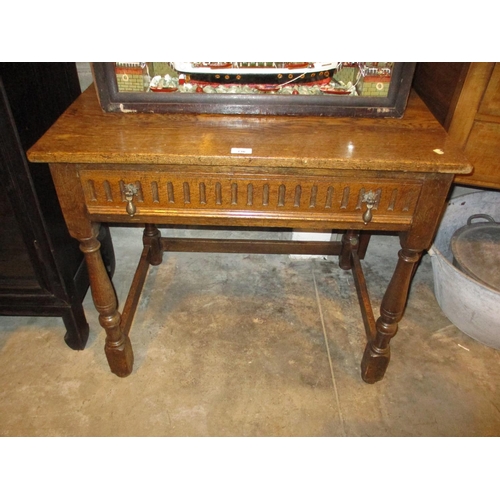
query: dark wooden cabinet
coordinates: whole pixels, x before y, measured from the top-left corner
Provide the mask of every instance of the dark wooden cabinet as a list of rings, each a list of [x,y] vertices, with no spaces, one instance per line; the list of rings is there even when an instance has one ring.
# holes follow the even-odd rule
[[[0,195],[0,315],[61,316],[66,328],[65,342],[73,349],[84,349],[88,336],[88,326],[82,306],[82,301],[88,289],[89,281],[87,269],[77,242],[69,235],[58,202],[48,165],[41,164],[31,165],[24,154],[50,127],[80,93],[75,63],[0,63],[0,184],[2,188]],[[114,254],[109,230],[103,225],[100,232],[101,248],[108,272],[112,274],[114,266]]]

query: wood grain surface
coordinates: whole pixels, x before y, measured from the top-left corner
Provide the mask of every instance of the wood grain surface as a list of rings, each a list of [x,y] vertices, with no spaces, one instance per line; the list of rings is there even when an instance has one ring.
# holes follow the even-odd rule
[[[203,115],[175,115],[135,113],[104,113],[99,106],[94,88],[90,87],[66,112],[63,116],[27,154],[32,162],[160,164],[232,166],[278,168],[282,167],[338,169],[385,170],[424,172],[467,173],[472,169],[464,157],[450,142],[448,136],[417,95],[412,94],[404,117],[400,119],[390,118],[270,117]],[[230,154],[233,148],[251,149],[251,154]]]

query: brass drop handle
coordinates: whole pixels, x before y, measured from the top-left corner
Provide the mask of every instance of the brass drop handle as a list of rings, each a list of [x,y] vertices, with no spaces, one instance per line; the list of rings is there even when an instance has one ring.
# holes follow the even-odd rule
[[[124,192],[125,200],[127,201],[126,210],[128,214],[132,217],[135,215],[136,211],[136,207],[133,201],[133,197],[138,194],[138,189],[136,185],[131,183],[132,184],[129,184],[125,185]]]
[[[376,203],[377,199],[376,195],[373,191],[369,191],[363,195],[362,203],[366,203],[366,210],[362,216],[364,224],[368,224],[372,220],[373,214],[372,210]]]

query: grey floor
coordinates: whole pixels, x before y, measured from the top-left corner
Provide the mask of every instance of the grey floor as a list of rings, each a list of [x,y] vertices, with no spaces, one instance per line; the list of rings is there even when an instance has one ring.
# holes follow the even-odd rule
[[[392,346],[392,359],[384,380],[372,386],[361,381],[359,367],[364,346],[363,326],[351,273],[339,269],[336,257],[321,259],[296,259],[286,255],[245,255],[186,253],[165,254],[163,265],[151,269],[130,335],[135,353],[135,367],[131,376],[121,379],[109,372],[103,349],[104,336],[88,293],[85,303],[91,334],[85,351],[71,351],[63,342],[64,326],[60,318],[0,318],[0,436],[498,436],[500,432],[500,351],[484,346],[460,332],[445,318],[434,297],[430,257],[425,255],[415,275],[406,312]],[[375,313],[392,272],[399,245],[395,236],[374,236],[363,264]],[[141,229],[115,227],[111,228],[118,263],[114,279],[119,299],[123,305],[141,249]]]

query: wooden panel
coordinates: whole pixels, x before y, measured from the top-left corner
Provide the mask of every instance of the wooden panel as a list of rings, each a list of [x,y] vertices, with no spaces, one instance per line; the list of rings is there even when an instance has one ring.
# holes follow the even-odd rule
[[[138,193],[133,197],[139,215],[157,215],[159,211],[164,215],[193,211],[193,216],[199,216],[200,212],[227,213],[236,216],[246,217],[262,214],[268,218],[283,219],[288,215],[307,214],[307,218],[313,218],[362,222],[362,216],[367,207],[366,196],[371,192],[375,198],[373,210],[373,221],[386,222],[410,223],[421,188],[421,181],[407,179],[403,182],[370,177],[351,182],[347,177],[298,176],[293,179],[269,175],[253,176],[213,174],[189,174],[185,172],[137,171],[132,170],[118,173],[114,171],[84,169],[79,173],[88,209],[91,214],[125,214],[126,205],[125,186],[132,183]]]
[[[11,290],[17,288],[41,289],[34,270],[20,229],[14,216],[0,212],[1,223],[0,224],[0,292],[7,289]],[[0,207],[7,203],[10,203],[8,198],[2,198],[0,201]]]
[[[500,123],[478,122],[474,123],[471,133],[464,152],[474,166],[475,170],[473,176],[456,176],[455,182],[462,184],[495,188],[500,188]]]
[[[418,93],[441,124],[447,129],[449,125],[450,118],[453,114],[457,100],[460,95],[467,71],[470,63],[460,62],[421,62],[417,63],[413,85]]]
[[[483,115],[490,115],[500,117],[500,64],[496,63],[492,74],[485,92],[479,111]]]
[[[446,128],[451,138],[462,150],[474,168],[474,173],[467,175],[456,175],[455,183],[479,187],[500,189],[500,174],[498,166],[498,154],[500,139],[500,64],[492,62],[474,62],[472,63],[461,63],[466,70],[465,79],[463,73],[458,72],[455,63],[419,63],[416,72],[415,88]],[[451,98],[451,88],[455,89],[454,97]],[[454,75],[450,82],[449,75]]]
[[[448,131],[450,135],[460,147],[464,148],[466,144],[483,96],[483,94],[488,84],[493,67],[493,63],[471,63],[462,91],[457,103]]]

